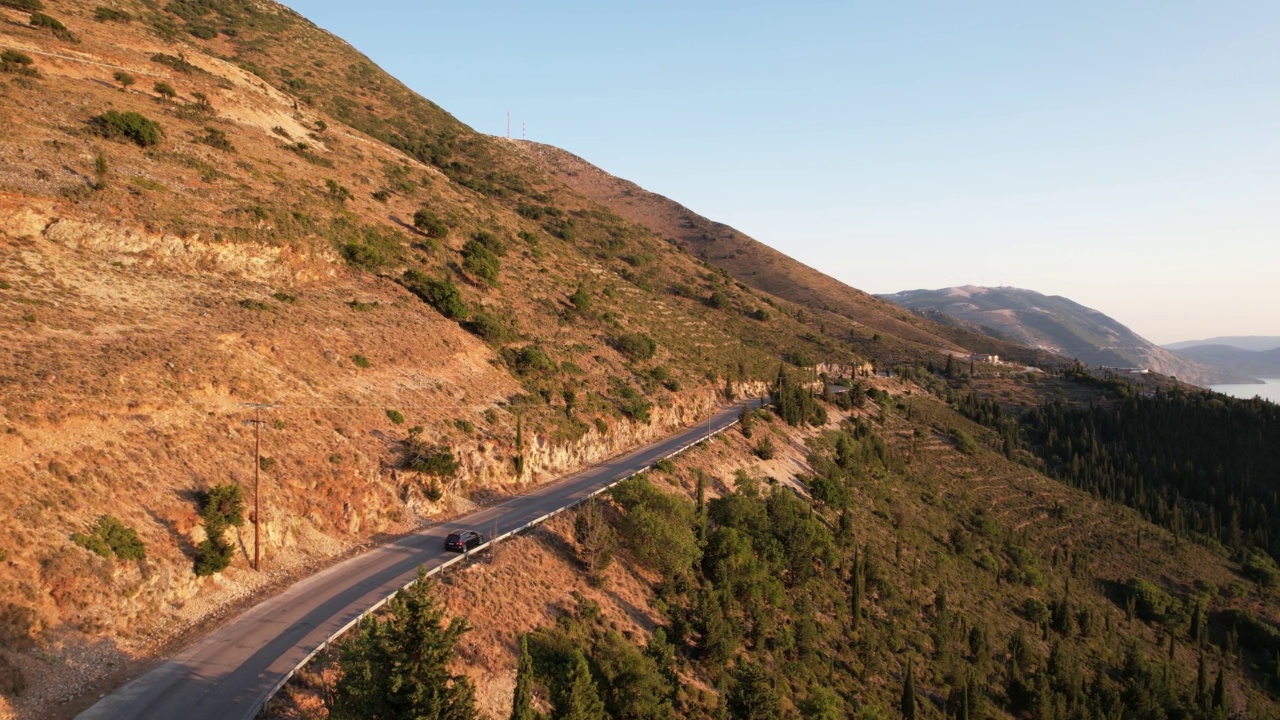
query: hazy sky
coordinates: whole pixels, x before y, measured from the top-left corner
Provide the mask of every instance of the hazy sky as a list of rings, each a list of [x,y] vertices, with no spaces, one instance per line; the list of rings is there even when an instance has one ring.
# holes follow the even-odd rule
[[[880,293],[966,284],[1017,286],[1068,297],[1111,315],[1157,343],[1219,335],[1280,333],[1280,2],[1025,2],[669,2],[464,2],[291,0],[290,6],[351,43],[401,80],[479,131],[504,135],[509,110],[515,137],[526,122],[530,139],[563,147],[606,169],[727,224],[863,290]]]

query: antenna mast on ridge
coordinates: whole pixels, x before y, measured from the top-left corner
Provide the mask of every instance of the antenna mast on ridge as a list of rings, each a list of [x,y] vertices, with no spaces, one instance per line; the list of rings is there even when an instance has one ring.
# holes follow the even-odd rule
[[[522,140],[527,140],[527,128],[525,122],[522,121]]]
[[[506,135],[507,139],[511,139],[511,122],[510,113],[508,110],[507,115],[507,126]]]

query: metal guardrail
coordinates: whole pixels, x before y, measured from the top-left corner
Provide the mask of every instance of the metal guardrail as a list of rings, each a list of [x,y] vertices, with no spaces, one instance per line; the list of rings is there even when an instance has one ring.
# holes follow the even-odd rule
[[[678,456],[692,447],[707,441],[738,424],[739,420],[735,417],[729,423],[706,434],[657,459],[638,470],[599,487],[582,497],[483,543],[426,571],[422,577],[430,577],[457,563],[469,561],[472,552],[479,552],[520,533],[524,532],[611,489],[622,482],[651,469],[659,462]],[[418,582],[417,577],[374,604],[337,630],[293,667],[245,716],[244,720],[251,720],[259,716],[273,697],[304,667],[319,654],[324,651],[336,640],[386,604],[398,594]],[[759,398],[745,402],[744,406],[749,405]]]

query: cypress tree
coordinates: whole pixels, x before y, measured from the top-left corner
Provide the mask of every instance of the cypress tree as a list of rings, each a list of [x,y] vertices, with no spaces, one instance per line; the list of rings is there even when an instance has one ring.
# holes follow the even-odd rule
[[[1205,710],[1208,689],[1207,672],[1207,667],[1204,654],[1200,653],[1199,659],[1197,675],[1195,700],[1198,707]]]
[[[1220,667],[1214,686],[1212,700],[1212,708],[1218,711],[1222,714],[1226,714],[1226,702],[1225,683],[1223,669]]]
[[[916,709],[917,703],[914,677],[913,670],[913,663],[908,661],[906,674],[904,682],[901,700],[901,709],[904,720],[916,720]]]
[[[528,650],[527,637],[523,635],[520,640],[520,652],[516,677],[516,684],[513,697],[513,705],[510,720],[536,720],[537,716],[531,705],[532,701],[533,669],[532,660]]]
[[[859,628],[862,611],[862,604],[864,588],[864,562],[862,557],[855,549],[851,582],[851,629],[856,632]]]

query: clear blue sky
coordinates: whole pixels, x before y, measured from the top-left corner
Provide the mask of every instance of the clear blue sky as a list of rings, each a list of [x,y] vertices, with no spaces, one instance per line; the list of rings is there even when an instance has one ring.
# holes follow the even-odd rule
[[[515,135],[526,122],[530,139],[563,147],[616,174],[681,202],[861,289],[878,293],[966,284],[1017,286],[1068,297],[1111,315],[1157,343],[1227,334],[1280,334],[1280,2],[955,2],[669,2],[442,2],[293,0],[290,5],[480,132],[504,134],[509,110]]]

